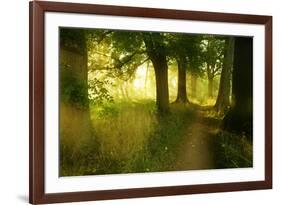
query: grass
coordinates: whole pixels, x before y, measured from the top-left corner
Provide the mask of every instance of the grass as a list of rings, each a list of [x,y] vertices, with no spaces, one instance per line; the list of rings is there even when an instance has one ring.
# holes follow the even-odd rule
[[[215,144],[215,148],[216,164],[217,168],[241,168],[252,167],[253,165],[253,150],[252,143],[245,137],[247,136],[236,135],[238,134],[230,133],[225,131],[221,131],[216,137]]]
[[[177,149],[182,141],[184,126],[187,121],[191,119],[192,111],[188,111],[184,105],[171,105],[171,112],[166,115],[158,115],[156,109],[154,101],[143,101],[131,102],[122,101],[120,102],[108,103],[101,106],[91,106],[91,111],[93,132],[92,137],[83,141],[76,145],[75,152],[73,152],[73,146],[64,141],[61,141],[62,152],[61,156],[73,156],[63,160],[65,161],[61,163],[61,175],[66,176],[104,174],[129,173],[134,173],[173,170],[173,161],[176,159]]]
[[[152,172],[167,171],[174,170],[175,161],[177,156],[179,146],[182,142],[184,137],[183,133],[186,127],[185,126],[192,118],[193,112],[186,109],[184,105],[177,104],[173,104],[171,107],[171,111],[169,114],[158,119],[158,122],[154,131],[151,135],[148,142],[145,147],[145,151],[139,155],[135,164],[136,165],[135,170],[142,172]]]
[[[158,115],[156,109],[155,102],[147,100],[145,101],[117,101],[100,105],[91,105],[92,131],[91,137],[85,138],[70,138],[68,132],[75,132],[75,125],[80,124],[75,119],[64,118],[72,123],[64,122],[69,125],[66,132],[61,128],[60,149],[60,176],[70,176],[93,175],[107,174],[152,172],[173,171],[177,170],[176,163],[180,147],[180,144],[184,142],[185,133],[189,125],[192,125],[196,111],[182,104],[171,104],[169,113],[165,115]],[[215,168],[233,168],[252,167],[252,145],[245,136],[235,134],[224,131],[220,131],[218,134],[214,134],[214,143],[213,148],[215,159]],[[204,115],[208,121],[203,123],[217,123],[221,120],[221,116],[217,115],[214,111],[205,110]],[[68,110],[62,109],[64,115],[67,115]]]
[[[98,110],[93,110],[92,119],[95,136],[100,145],[100,154],[103,158],[103,160],[110,162],[117,162],[112,166],[104,168],[103,172],[110,173],[115,173],[130,172],[134,166],[136,156],[143,151],[144,147],[146,144],[151,133],[153,133],[156,126],[156,119],[154,111],[154,106],[149,102],[130,103],[128,102],[121,102],[115,103],[108,104]]]

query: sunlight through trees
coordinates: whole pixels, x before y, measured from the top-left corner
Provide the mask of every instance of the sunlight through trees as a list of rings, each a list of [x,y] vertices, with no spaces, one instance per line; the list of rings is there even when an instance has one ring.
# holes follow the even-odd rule
[[[60,176],[119,173],[160,171],[252,166],[252,66],[252,38],[248,37],[223,36],[204,34],[192,34],[91,29],[60,28],[60,35]],[[195,157],[186,159],[179,155],[186,153],[193,155],[198,152],[209,156],[205,158]],[[193,165],[188,164],[191,160]],[[198,144],[196,140],[202,142]],[[228,153],[226,157],[223,153]]]

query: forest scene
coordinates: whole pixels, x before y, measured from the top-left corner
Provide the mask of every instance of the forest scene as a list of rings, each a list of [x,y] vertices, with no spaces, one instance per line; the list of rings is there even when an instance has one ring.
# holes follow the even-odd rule
[[[75,176],[132,173],[196,170],[209,169],[244,168],[253,166],[253,41],[252,37],[199,34],[114,30],[100,29],[59,28],[59,172],[60,176]]]

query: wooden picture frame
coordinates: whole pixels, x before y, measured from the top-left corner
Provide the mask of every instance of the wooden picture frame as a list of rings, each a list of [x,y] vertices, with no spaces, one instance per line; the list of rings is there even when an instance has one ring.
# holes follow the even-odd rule
[[[30,163],[29,170],[29,199],[32,204],[67,202],[95,200],[114,199],[142,197],[205,193],[265,189],[272,189],[272,17],[268,16],[222,13],[191,11],[127,7],[69,3],[65,3],[38,1],[34,1],[29,4],[30,14],[30,33],[29,37],[30,47],[30,75],[29,73],[30,81],[30,100],[29,110],[30,121],[29,130],[30,134],[29,145],[29,157]],[[189,185],[170,186],[139,188],[90,191],[59,193],[45,193],[45,170],[45,144],[45,114],[44,110],[45,106],[45,60],[44,56],[45,48],[44,41],[46,33],[44,31],[45,20],[45,12],[59,12],[79,14],[92,14],[131,17],[138,17],[164,19],[189,20],[209,22],[241,23],[246,24],[263,25],[265,28],[265,48],[264,52],[265,58],[265,69],[264,73],[265,81],[265,131],[264,135],[265,163],[264,167],[265,179],[261,181],[249,181],[225,183],[220,183]]]

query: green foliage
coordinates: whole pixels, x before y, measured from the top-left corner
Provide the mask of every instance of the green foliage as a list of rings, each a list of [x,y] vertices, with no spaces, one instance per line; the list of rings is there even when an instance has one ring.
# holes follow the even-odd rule
[[[116,106],[116,103],[106,103],[101,106],[96,108],[92,107],[93,110],[92,114],[97,116],[95,117],[101,119],[102,119],[110,117],[115,117],[119,114],[120,110],[120,107]]]
[[[146,57],[144,53],[143,45],[143,41],[139,32],[138,32],[117,31],[112,34],[111,39],[111,43],[112,47],[111,52],[112,65],[111,63],[113,77],[117,77],[126,81],[130,79],[134,74],[138,66],[141,65]]]
[[[104,119],[112,117],[116,117],[123,114],[121,113],[125,110],[133,110],[131,111],[138,110],[143,110],[149,114],[150,115],[154,115],[152,114],[156,113],[156,109],[155,102],[151,100],[140,100],[136,102],[134,102],[122,100],[123,101],[115,101],[107,103],[101,104],[98,106],[92,105],[91,107],[92,115],[99,119]]]
[[[102,81],[97,79],[98,78],[94,78],[90,80],[89,81],[88,89],[89,93],[89,98],[91,102],[91,103],[96,104],[102,104],[105,102],[113,102],[113,98],[109,93],[109,92],[106,88],[107,85],[112,85],[112,83],[110,81],[106,80]]]
[[[89,35],[91,40],[88,44],[89,52],[90,55],[89,62],[91,69],[96,70],[108,70],[111,72],[107,74],[113,78],[118,78],[127,81],[132,78],[137,68],[144,63],[147,59],[143,42],[140,32],[116,31],[105,30],[103,31],[99,30],[93,32],[88,31],[88,37]]]
[[[201,54],[202,56],[202,48],[201,46],[202,36],[198,35],[180,34],[176,33],[178,34],[167,34],[166,36],[168,44],[168,55],[172,61],[172,59],[178,59],[185,58],[188,64],[187,68],[186,69],[194,74],[201,75],[202,71],[202,67],[203,61]]]
[[[113,49],[114,47],[115,52],[124,53],[133,53],[141,48],[143,48],[143,42],[142,37],[140,32],[119,31],[118,31],[117,31],[113,33],[111,41],[112,43]]]
[[[206,35],[202,41],[202,45],[201,46],[203,51],[202,54],[202,58],[205,64],[204,68],[205,68],[206,73],[208,76],[208,78],[213,78],[217,75],[220,74],[222,67],[223,63],[224,51],[224,46],[225,42],[224,38],[210,35]]]

